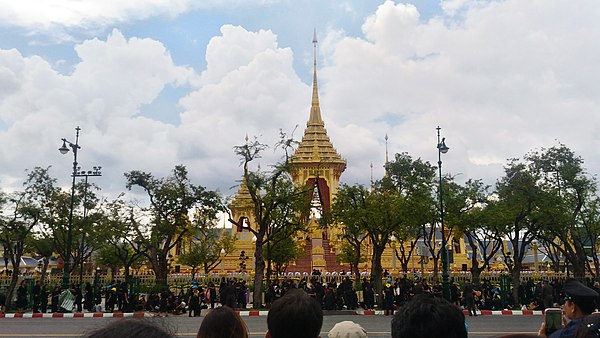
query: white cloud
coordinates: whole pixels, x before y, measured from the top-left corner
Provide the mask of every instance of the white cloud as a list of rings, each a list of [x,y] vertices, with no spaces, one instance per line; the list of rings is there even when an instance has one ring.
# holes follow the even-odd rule
[[[62,27],[81,27],[108,26],[118,23],[145,19],[156,16],[175,16],[193,9],[230,8],[249,6],[265,6],[278,1],[260,0],[204,0],[200,1],[186,0],[129,0],[125,1],[113,0],[22,0],[18,1],[6,0],[0,0],[0,19],[4,25],[12,25],[40,31]]]
[[[556,145],[555,138],[565,143],[585,158],[594,173],[600,166],[591,140],[598,139],[600,104],[598,98],[589,95],[599,89],[600,65],[591,59],[600,57],[600,49],[596,43],[600,24],[589,13],[598,12],[600,4],[589,1],[571,8],[566,15],[562,2],[526,1],[497,2],[479,1],[453,2],[454,8],[463,10],[460,24],[446,23],[444,16],[420,23],[413,6],[386,1],[363,25],[365,39],[350,37],[334,40],[335,46],[327,46],[327,50],[334,50],[320,76],[323,90],[322,100],[330,122],[333,140],[345,139],[344,125],[359,125],[365,132],[353,131],[353,143],[373,144],[368,137],[356,139],[362,135],[379,135],[380,142],[372,147],[372,153],[384,153],[382,138],[386,132],[390,134],[390,146],[395,152],[407,151],[416,157],[422,157],[432,162],[436,161],[435,126],[441,125],[452,149],[445,157],[445,170],[464,173],[463,178],[485,178],[491,183],[502,174],[501,167],[509,157],[520,157],[531,149]],[[348,158],[349,168],[344,176],[351,181],[366,176],[366,159],[354,155],[354,147],[346,142],[337,142],[338,149]],[[361,168],[353,168],[354,163],[361,163]]]
[[[562,1],[453,1],[443,1],[447,13],[423,22],[413,6],[387,1],[365,16],[360,36],[348,36],[344,27],[330,26],[319,40],[319,83],[322,114],[332,142],[349,165],[341,180],[368,184],[372,161],[376,178],[383,173],[384,135],[389,134],[390,154],[406,151],[433,163],[437,160],[435,127],[440,125],[451,151],[444,156],[444,171],[460,175],[458,179],[485,178],[489,184],[502,175],[502,166],[507,158],[518,157],[535,148],[555,146],[557,138],[582,156],[593,174],[600,171],[596,150],[600,135],[600,103],[598,98],[600,73],[600,23],[593,14],[600,11],[600,3],[590,0],[575,4]],[[261,136],[262,141],[273,145],[280,127],[289,132],[298,124],[297,139],[303,133],[310,103],[310,83],[302,83],[293,67],[294,58],[306,58],[278,45],[278,33],[265,29],[253,31],[238,25],[223,25],[219,35],[212,38],[206,49],[207,68],[201,72],[177,65],[172,59],[174,52],[152,38],[126,37],[117,29],[105,39],[90,39],[74,47],[80,59],[70,74],[60,74],[42,56],[25,56],[18,50],[0,50],[0,119],[6,128],[0,131],[0,158],[4,159],[1,185],[17,185],[23,169],[52,163],[55,175],[68,183],[70,160],[57,154],[60,136],[71,139],[74,126],[82,125],[82,166],[103,165],[105,174],[100,185],[111,192],[124,190],[122,173],[135,168],[165,176],[175,164],[186,164],[196,182],[228,193],[242,172],[231,147],[241,144],[246,136]],[[141,105],[153,103],[167,85],[190,89],[168,115],[182,111],[178,127],[137,115]],[[268,149],[262,167],[274,162],[275,155]]]
[[[83,168],[102,164],[112,189],[123,189],[122,172],[140,167],[158,168],[171,167],[177,160],[170,149],[176,148],[168,125],[135,116],[140,106],[153,101],[166,85],[179,85],[187,83],[194,74],[192,70],[174,65],[169,54],[161,43],[150,39],[125,39],[121,33],[115,30],[105,41],[89,40],[75,47],[81,61],[76,65],[72,74],[62,75],[56,72],[48,62],[39,57],[24,57],[17,50],[0,51],[0,88],[8,88],[0,102],[0,116],[7,128],[0,133],[0,141],[12,146],[2,148],[0,157],[5,160],[2,183],[19,181],[13,178],[22,175],[24,169],[51,164],[61,173],[68,173],[70,161],[59,156],[57,150],[61,136],[75,142],[74,128],[78,125],[82,127],[80,161]]]

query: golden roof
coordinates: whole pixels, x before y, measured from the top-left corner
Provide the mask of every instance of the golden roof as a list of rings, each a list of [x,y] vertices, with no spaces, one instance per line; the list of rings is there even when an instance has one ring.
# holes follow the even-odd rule
[[[249,192],[246,182],[244,178],[242,178],[240,183],[239,188],[234,198],[231,203],[230,208],[243,208],[253,206],[252,198]]]
[[[340,172],[346,168],[346,161],[337,152],[333,146],[327,134],[321,114],[318,93],[317,77],[316,46],[317,42],[316,33],[313,40],[314,46],[314,61],[313,84],[312,100],[309,118],[302,140],[298,148],[292,156],[291,163],[295,166],[309,164],[317,164],[334,165],[339,167]]]

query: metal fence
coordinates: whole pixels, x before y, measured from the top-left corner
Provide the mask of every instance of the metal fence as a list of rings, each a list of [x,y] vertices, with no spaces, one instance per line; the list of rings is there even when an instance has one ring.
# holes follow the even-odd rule
[[[73,285],[89,283],[93,285],[106,285],[110,283],[124,281],[126,277],[122,274],[83,274],[81,281],[79,276],[74,275],[70,277],[70,283]],[[223,274],[215,273],[206,275],[202,274],[196,274],[193,280],[198,283],[206,285],[210,282],[217,284],[223,279],[228,279],[244,280],[249,285],[253,283],[253,274],[245,273],[225,273]],[[354,276],[349,274],[333,273],[331,274],[327,273],[317,276],[310,275],[305,273],[293,273],[289,273],[276,275],[271,278],[272,280],[277,279],[308,280],[316,276],[321,282],[334,282],[339,283],[347,276],[354,280]],[[568,277],[564,273],[546,272],[535,272],[523,271],[520,278],[521,282],[526,282],[529,280],[537,281],[541,279],[555,279],[562,280]],[[441,281],[441,274],[435,276],[431,273],[422,274],[409,272],[408,273],[401,272],[397,273],[392,273],[381,278],[401,278],[405,276],[410,279],[426,278],[431,283],[437,281]],[[182,287],[192,282],[192,274],[179,273],[169,275],[167,281],[168,285],[174,288]],[[150,287],[155,285],[155,276],[152,274],[133,274],[128,277],[143,287]],[[480,276],[481,280],[487,279],[493,284],[498,284],[509,276],[506,272],[484,272]],[[462,284],[467,280],[471,279],[471,274],[468,272],[450,272],[450,279]],[[47,276],[45,281],[50,287],[62,284],[62,275],[52,274]],[[4,292],[10,284],[11,276],[0,276],[0,292]],[[27,278],[39,279],[39,276],[22,276],[20,280]],[[360,277],[370,277],[365,272]]]

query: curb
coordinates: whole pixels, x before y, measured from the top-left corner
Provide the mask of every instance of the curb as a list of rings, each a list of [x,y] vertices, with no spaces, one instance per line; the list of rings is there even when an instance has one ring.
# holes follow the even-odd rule
[[[149,313],[139,312],[133,313],[10,313],[4,314],[0,313],[0,318],[112,318],[135,317],[153,317],[154,315]]]
[[[0,318],[113,318],[136,317],[136,318],[161,317],[159,314],[146,312],[124,313],[103,313],[99,312],[97,313],[10,313],[6,314],[0,313]],[[543,315],[543,311],[535,310],[501,310],[497,311],[487,310],[481,310],[476,312],[477,315],[488,316],[522,316]],[[385,315],[385,311],[381,310],[356,310],[354,311],[344,311],[340,314],[353,315],[362,315],[366,316]],[[268,316],[268,310],[252,310],[250,311],[235,311],[242,317],[249,317]],[[462,310],[465,316],[469,315],[468,310]]]

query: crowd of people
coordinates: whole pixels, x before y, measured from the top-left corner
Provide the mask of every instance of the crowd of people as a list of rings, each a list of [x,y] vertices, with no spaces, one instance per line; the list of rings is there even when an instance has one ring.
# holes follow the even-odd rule
[[[469,334],[462,308],[440,297],[433,292],[413,293],[395,312],[391,321],[391,338],[466,338]],[[315,296],[301,287],[295,287],[291,284],[280,297],[272,301],[267,318],[267,331],[264,338],[320,338],[323,324],[323,307]],[[522,333],[502,336],[502,338],[532,337],[565,338],[585,338],[598,337],[600,332],[600,313],[592,313],[598,306],[596,301],[600,295],[593,289],[574,279],[568,279],[562,287],[563,311],[566,321],[557,331],[550,334],[543,323],[537,335],[526,334]],[[232,307],[225,305],[208,311],[198,330],[197,338],[248,338],[249,334],[244,322]],[[87,338],[123,337],[170,338],[176,335],[171,329],[160,327],[158,322],[150,322],[138,319],[124,319],[110,324],[87,334]],[[344,321],[336,324],[327,334],[327,338],[368,338],[368,333],[362,326],[351,321]]]
[[[64,290],[58,285],[51,292],[47,285],[38,281],[31,290],[32,312],[95,311],[123,311],[147,310],[162,313],[171,312],[195,317],[200,316],[202,308],[210,308],[202,322],[198,334],[198,338],[239,337],[248,337],[247,329],[235,310],[246,307],[249,300],[249,291],[244,280],[223,279],[218,283],[201,284],[193,281],[176,293],[172,289],[146,295],[135,295],[125,282],[112,282],[104,286],[98,286],[96,290],[88,283],[82,289],[77,286]],[[468,310],[469,315],[477,315],[477,310],[512,307],[511,302],[506,299],[502,302],[500,289],[486,280],[479,286],[467,281],[462,285],[452,282],[450,290],[451,301],[443,300],[441,283],[429,284],[426,279],[411,280],[405,277],[385,279],[382,292],[385,313],[393,316],[391,323],[392,338],[409,337],[466,337],[467,330],[463,309]],[[297,337],[318,337],[322,324],[323,311],[361,308],[370,309],[374,307],[376,295],[373,282],[365,277],[360,284],[362,298],[358,297],[354,283],[348,276],[338,283],[333,282],[325,283],[316,275],[309,280],[277,280],[272,282],[265,295],[266,305],[269,309],[267,321],[269,330],[265,338],[293,337],[296,332],[303,333]],[[561,306],[566,321],[553,332],[543,324],[538,333],[540,337],[559,338],[600,337],[600,313],[593,313],[598,307],[600,296],[597,283],[582,283],[572,278],[564,282],[544,280],[537,283],[527,282],[519,290],[519,299],[534,309],[544,309]],[[148,322],[140,321],[130,325],[125,329],[119,329],[118,322],[90,333],[87,337],[126,337],[113,332],[127,332],[127,337],[134,337],[151,329],[154,333],[148,337],[173,337],[172,332]],[[367,338],[367,332],[358,324],[351,322],[344,322],[336,324],[328,334],[329,338]],[[22,311],[27,307],[29,298],[27,286],[22,282],[16,292],[16,308]]]
[[[180,288],[178,292],[172,289],[159,292],[149,292],[145,294],[133,293],[126,282],[112,282],[94,287],[88,282],[81,288],[76,284],[67,289],[73,297],[73,309],[67,309],[62,306],[61,295],[66,291],[59,285],[52,288],[38,281],[32,289],[27,288],[23,280],[17,289],[15,305],[17,311],[25,311],[29,305],[33,312],[89,311],[124,312],[144,310],[165,313],[182,313],[188,311],[190,316],[199,315],[201,308],[214,308],[216,303],[226,304],[233,308],[246,308],[250,297],[250,292],[244,280],[228,279],[222,278],[220,282],[203,284],[194,282]],[[265,292],[265,307],[269,306],[292,288],[302,289],[310,296],[316,299],[324,310],[353,310],[360,307],[367,310],[374,309],[376,303],[375,286],[371,278],[363,278],[358,289],[362,290],[360,296],[356,291],[354,282],[348,276],[339,282],[333,281],[326,282],[317,275],[309,279],[293,280],[273,280]],[[484,279],[481,284],[471,284],[470,280],[460,284],[452,280],[450,284],[450,298],[454,304],[470,310],[470,315],[476,315],[476,310],[491,310],[514,309],[515,305],[510,291],[503,293],[498,285],[494,285],[488,280]],[[443,288],[439,282],[430,283],[424,278],[411,279],[406,276],[393,279],[389,277],[383,281],[383,310],[390,313],[416,295],[423,294],[430,294],[441,297]],[[551,307],[563,297],[563,285],[561,280],[549,280],[534,282],[530,280],[519,287],[518,299],[522,309],[541,310]],[[588,286],[600,292],[600,284],[596,283]]]
[[[391,321],[392,338],[435,338],[439,337],[452,338],[467,338],[467,332],[464,315],[460,309],[452,304],[430,294],[423,294],[415,297],[402,306]],[[323,324],[323,309],[316,299],[302,289],[292,288],[272,303],[267,316],[267,331],[264,338],[320,338]],[[203,320],[197,333],[197,338],[248,338],[249,334],[244,321],[229,305],[210,310]],[[134,338],[170,338],[176,335],[171,329],[161,326],[161,322],[151,322],[140,319],[123,319],[110,323],[106,326],[88,333],[85,338],[129,337]],[[362,326],[351,321],[343,321],[336,324],[327,334],[327,338],[368,338],[368,333]]]

